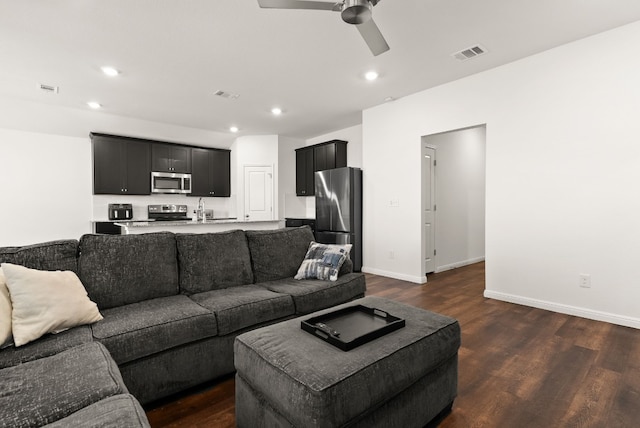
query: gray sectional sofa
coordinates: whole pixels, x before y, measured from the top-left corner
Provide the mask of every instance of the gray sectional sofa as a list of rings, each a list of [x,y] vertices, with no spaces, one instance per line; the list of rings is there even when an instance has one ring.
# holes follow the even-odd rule
[[[247,331],[363,297],[366,289],[363,273],[352,273],[352,263],[347,259],[336,282],[293,279],[313,237],[311,229],[304,227],[268,231],[235,231],[207,234],[175,234],[167,232],[138,235],[83,235],[80,240],[58,241],[23,247],[0,247],[0,261],[43,270],[71,270],[77,273],[92,300],[96,302],[104,319],[90,326],[80,326],[55,335],[48,335],[22,347],[0,349],[0,425],[19,426],[148,426],[139,403],[145,404],[234,372],[233,342],[236,336]]]

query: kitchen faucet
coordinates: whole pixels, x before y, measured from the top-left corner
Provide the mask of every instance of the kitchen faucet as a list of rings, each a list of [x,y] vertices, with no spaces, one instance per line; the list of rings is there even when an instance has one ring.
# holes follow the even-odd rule
[[[196,220],[204,222],[205,220],[205,209],[204,202],[203,198],[199,198],[196,214]]]

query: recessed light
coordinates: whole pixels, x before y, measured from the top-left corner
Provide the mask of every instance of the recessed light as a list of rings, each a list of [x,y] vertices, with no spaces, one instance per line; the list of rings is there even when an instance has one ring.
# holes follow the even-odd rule
[[[239,130],[239,128],[235,126],[231,126],[229,129],[229,131],[233,133],[237,133]]]
[[[278,107],[275,107],[271,109],[271,113],[276,116],[282,114],[282,109]]]
[[[103,66],[105,67],[101,67],[102,72],[106,75],[112,77],[118,76],[120,73],[118,70],[113,67],[107,66]]]
[[[364,75],[366,80],[371,81],[372,81],[376,80],[379,76],[378,72],[374,71],[369,71]]]
[[[94,109],[98,109],[102,107],[102,105],[100,103],[93,101],[89,102],[87,102],[87,104],[90,108]]]

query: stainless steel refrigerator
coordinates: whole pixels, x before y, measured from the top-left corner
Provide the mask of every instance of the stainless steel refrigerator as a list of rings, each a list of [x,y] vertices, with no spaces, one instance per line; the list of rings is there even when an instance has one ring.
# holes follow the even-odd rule
[[[358,168],[346,167],[315,172],[316,230],[315,234],[317,242],[331,244],[352,244],[351,257],[355,271],[361,271],[362,265],[362,170]]]

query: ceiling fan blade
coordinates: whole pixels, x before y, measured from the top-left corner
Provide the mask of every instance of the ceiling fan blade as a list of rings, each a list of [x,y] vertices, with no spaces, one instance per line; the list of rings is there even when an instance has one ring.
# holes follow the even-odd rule
[[[259,6],[262,8],[294,9],[330,10],[331,11],[341,11],[343,2],[340,1],[336,2],[310,1],[300,0],[258,0]]]
[[[382,54],[390,49],[382,34],[372,18],[364,23],[356,25],[357,28],[363,38],[369,47],[374,56]]]

